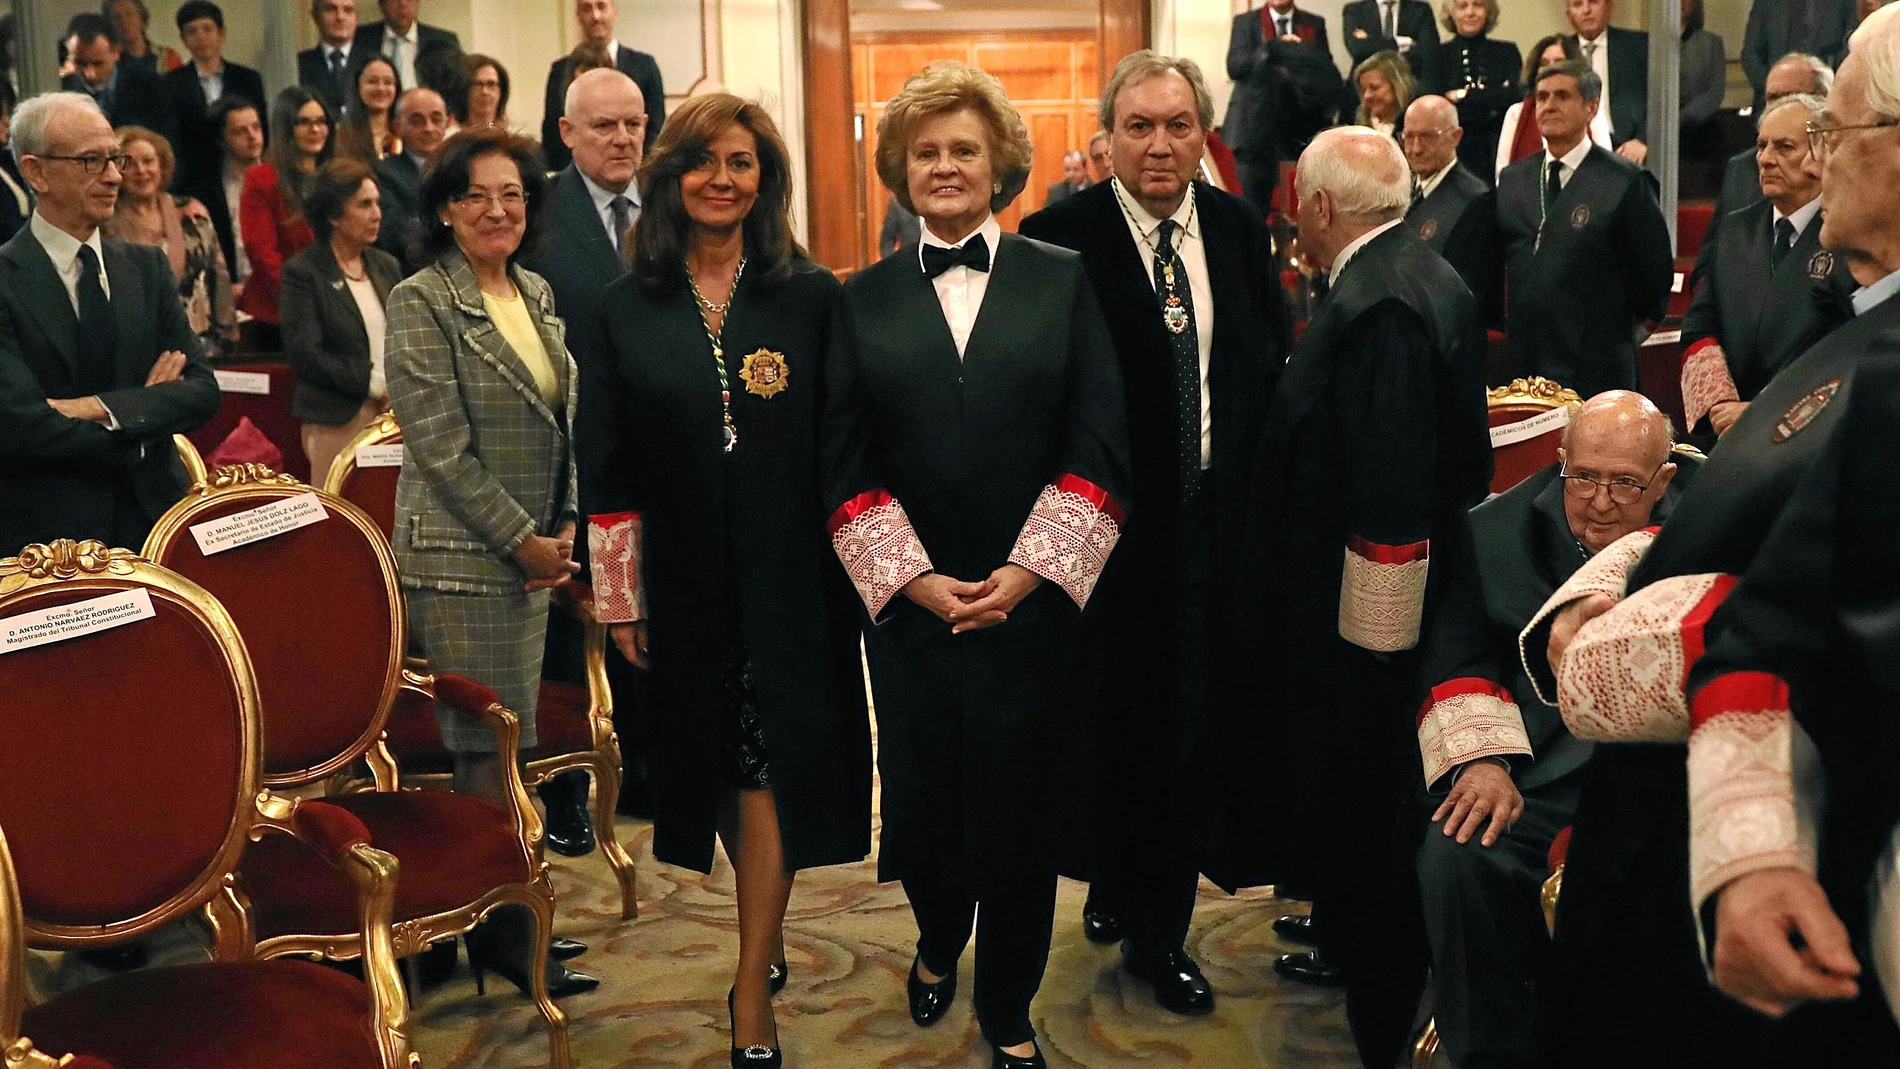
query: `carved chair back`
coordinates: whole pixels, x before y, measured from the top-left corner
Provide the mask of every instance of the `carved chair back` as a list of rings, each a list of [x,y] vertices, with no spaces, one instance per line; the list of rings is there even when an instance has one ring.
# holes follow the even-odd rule
[[[1557,461],[1568,416],[1582,401],[1574,391],[1541,377],[1514,380],[1511,384],[1487,391],[1487,407],[1494,451],[1494,471],[1490,491],[1500,494]]]
[[[372,455],[358,450],[402,445],[403,434],[393,414],[386,412],[362,430],[338,455],[328,473],[313,473],[313,483],[320,478],[323,489],[358,506],[375,521],[386,537],[392,537],[397,483],[401,469],[400,464],[381,463],[366,465],[360,461]]]

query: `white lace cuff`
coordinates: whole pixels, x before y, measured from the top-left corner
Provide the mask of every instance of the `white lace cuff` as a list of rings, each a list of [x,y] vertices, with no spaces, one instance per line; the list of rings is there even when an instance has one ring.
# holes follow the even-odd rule
[[[1078,606],[1084,608],[1120,535],[1125,513],[1105,490],[1078,476],[1065,474],[1042,490],[1008,559],[1062,588]]]
[[[900,502],[882,489],[860,494],[835,510],[828,523],[834,548],[874,621],[881,617],[891,599],[911,580],[932,570],[932,565]]]
[[[1688,673],[1704,651],[1703,635],[1707,622],[1738,580],[1734,576],[1711,574],[1672,577],[1647,586],[1581,628],[1565,654],[1557,682],[1558,707],[1573,735],[1591,741],[1620,742],[1680,741],[1689,735],[1690,720],[1686,691]]]
[[[1686,423],[1691,428],[1697,425],[1715,404],[1742,400],[1728,368],[1724,349],[1712,339],[1703,339],[1685,354],[1680,380]]]
[[[1419,639],[1429,567],[1429,541],[1394,546],[1374,543],[1353,535],[1345,550],[1338,616],[1339,636],[1362,648],[1378,652],[1396,652],[1413,648]]]
[[[1507,688],[1481,677],[1461,677],[1434,687],[1422,704],[1417,719],[1418,740],[1424,767],[1424,781],[1429,789],[1451,771],[1470,762],[1488,757],[1531,756],[1533,752],[1520,711]]]
[[[1547,659],[1543,641],[1531,642],[1532,636],[1543,634],[1556,613],[1574,602],[1595,594],[1603,594],[1618,602],[1623,598],[1629,574],[1647,551],[1658,529],[1652,527],[1631,532],[1596,554],[1555,591],[1531,619],[1519,636],[1520,658],[1538,698],[1546,704],[1555,706],[1554,694],[1546,691]]]
[[[597,617],[604,624],[636,622],[647,618],[646,593],[642,570],[643,520],[638,512],[623,512],[588,516],[587,535]]]

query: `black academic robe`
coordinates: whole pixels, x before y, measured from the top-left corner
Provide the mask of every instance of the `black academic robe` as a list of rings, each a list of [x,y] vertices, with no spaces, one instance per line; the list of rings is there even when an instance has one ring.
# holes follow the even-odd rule
[[[1580,1067],[1608,1064],[1666,1067],[1697,1064],[1758,1064],[1760,1018],[1707,985],[1688,908],[1688,811],[1684,746],[1678,743],[1599,745],[1584,777],[1552,949],[1551,981],[1540,994],[1539,1045],[1549,1066]],[[1629,594],[1666,577],[1748,571],[1800,481],[1813,466],[1855,387],[1858,370],[1871,361],[1900,354],[1900,301],[1890,300],[1834,331],[1776,376],[1718,443],[1678,507],[1627,579]],[[1524,637],[1528,671],[1554,694],[1546,650],[1550,618]],[[1645,967],[1631,971],[1624,947],[1644,945]],[[1637,901],[1671,903],[1671,908],[1631,911]]]
[[[1723,221],[1736,212],[1762,199],[1763,195],[1759,183],[1759,170],[1755,149],[1752,145],[1729,158],[1724,167],[1722,186],[1688,283],[1693,286],[1706,277]]]
[[[608,286],[582,375],[576,435],[583,510],[596,525],[605,516],[636,512],[644,527],[640,572],[646,584],[654,700],[647,708],[646,752],[654,794],[655,856],[664,862],[710,873],[732,728],[724,658],[734,636],[747,651],[787,870],[862,860],[870,848],[870,738],[858,652],[858,620],[852,592],[824,534],[818,468],[818,423],[826,395],[826,360],[841,290],[829,271],[800,259],[782,282],[749,273],[741,279],[722,332],[737,442],[731,454],[722,450],[720,384],[709,340],[690,289],[653,293],[628,275]],[[786,370],[779,387],[747,385],[741,374],[756,354],[769,354]]]
[[[1814,744],[1820,768],[1817,875],[1862,967],[1857,1000],[1807,1004],[1773,1027],[1771,1043],[1786,1065],[1796,1053],[1809,1064],[1885,1066],[1900,1064],[1900,1037],[1885,997],[1888,982],[1874,970],[1872,911],[1868,889],[1900,818],[1900,794],[1892,772],[1900,763],[1900,679],[1893,670],[1900,658],[1900,570],[1891,543],[1900,523],[1900,498],[1891,491],[1891,459],[1900,454],[1900,362],[1890,350],[1864,364],[1843,414],[1748,570],[1708,622],[1707,651],[1694,665],[1688,684],[1697,731],[1729,712],[1757,721],[1767,709],[1792,718]],[[1714,910],[1704,910],[1712,947],[1716,933]]]
[[[833,540],[874,619],[865,636],[879,731],[882,829],[878,862],[882,879],[949,876],[979,899],[1055,871],[1053,768],[1074,754],[1080,735],[1058,721],[1072,706],[1064,694],[1078,602],[1084,604],[1125,515],[1130,481],[1124,396],[1112,342],[1077,254],[1006,233],[994,252],[990,282],[961,360],[932,285],[910,252],[882,260],[852,277],[828,372],[821,466]],[[925,570],[979,582],[1013,559],[1046,577],[1001,624],[962,635],[900,594],[902,583]]]
[[[1496,153],[1505,113],[1525,96],[1520,80],[1524,61],[1515,42],[1494,40],[1482,34],[1472,37],[1454,35],[1441,44],[1439,63],[1446,93],[1462,89],[1466,95],[1455,102],[1463,135],[1457,153],[1462,163],[1489,186],[1496,169]]]
[[[1414,202],[1406,214],[1405,227],[1450,262],[1480,305],[1481,311],[1487,310],[1494,289],[1498,242],[1495,198],[1484,180],[1458,161],[1429,196]]]
[[[1154,287],[1111,184],[1103,183],[1022,221],[1021,234],[1080,251],[1115,344],[1125,398],[1136,509],[1096,590],[1090,648],[1098,661],[1105,744],[1119,753],[1118,764],[1144,770],[1123,788],[1151,801],[1144,811],[1158,818],[1185,800],[1175,792],[1204,798],[1200,775],[1184,774],[1183,767],[1205,767],[1206,754],[1186,766],[1182,759],[1206,738],[1205,724],[1182,720],[1176,650],[1154,640],[1156,621],[1179,620],[1180,422],[1171,337],[1163,326]],[[1290,323],[1270,247],[1270,237],[1250,207],[1238,198],[1197,182],[1193,189],[1210,280],[1213,335],[1208,377],[1212,415],[1213,575],[1234,575],[1243,565],[1245,504],[1254,480],[1268,399],[1290,346]],[[1240,638],[1246,609],[1231,584],[1212,583],[1209,630],[1221,647],[1209,657],[1218,670],[1209,701],[1219,706],[1248,701],[1255,685]],[[1267,881],[1257,842],[1217,842],[1200,859],[1204,871],[1228,888]],[[1184,819],[1187,826],[1205,826],[1198,814]]]
[[[1545,217],[1542,202],[1547,154],[1540,153],[1508,166],[1499,178],[1497,209],[1508,301],[1507,329],[1512,378],[1541,374],[1587,397],[1608,389],[1637,389],[1639,382],[1636,356],[1637,329],[1663,319],[1675,272],[1668,230],[1658,203],[1656,178],[1627,161],[1593,145]]]
[[[1419,94],[1438,92],[1441,85],[1439,66],[1439,25],[1432,5],[1421,0],[1401,0],[1396,20],[1398,35],[1412,38],[1412,49],[1404,54],[1410,67]],[[1379,51],[1399,51],[1399,42],[1384,34],[1381,6],[1378,0],[1353,0],[1341,9],[1341,37],[1354,67]],[[1350,88],[1356,96],[1357,86]]]

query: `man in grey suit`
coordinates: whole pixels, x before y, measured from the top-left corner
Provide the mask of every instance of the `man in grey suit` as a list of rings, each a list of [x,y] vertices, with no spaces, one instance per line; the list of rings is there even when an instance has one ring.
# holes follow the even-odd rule
[[[647,117],[642,149],[651,148],[665,120],[665,94],[662,76],[655,58],[647,53],[634,50],[618,40],[616,30],[619,15],[616,0],[575,0],[576,19],[584,41],[601,43],[616,68],[635,82],[641,93]],[[558,170],[566,166],[571,159],[559,125],[574,64],[571,55],[558,59],[551,65],[545,91],[542,136],[545,157],[550,168]]]
[[[1048,186],[1044,207],[1051,206],[1090,186],[1086,156],[1079,150],[1070,150],[1062,156],[1063,179]]]
[[[185,318],[170,263],[159,249],[101,238],[97,227],[112,216],[121,182],[121,155],[111,126],[95,102],[81,93],[53,93],[26,102],[13,116],[10,148],[38,199],[32,218],[0,251],[0,473],[0,556],[11,556],[25,544],[69,538],[138,549],[156,519],[183,495],[187,479],[169,437],[201,426],[218,408],[219,391],[200,342]]]
[[[1753,90],[1753,108],[1759,116],[1766,101],[1768,73],[1780,58],[1794,51],[1817,56],[1831,67],[1839,64],[1847,50],[1847,38],[1858,21],[1855,0],[1752,0],[1741,50],[1741,62]]]
[[[426,266],[415,251],[415,240],[421,225],[417,204],[423,173],[445,138],[449,120],[447,108],[440,94],[428,88],[415,88],[405,91],[396,104],[398,131],[403,143],[403,151],[375,162],[372,167],[383,197],[383,223],[376,245],[406,264],[406,275]]]

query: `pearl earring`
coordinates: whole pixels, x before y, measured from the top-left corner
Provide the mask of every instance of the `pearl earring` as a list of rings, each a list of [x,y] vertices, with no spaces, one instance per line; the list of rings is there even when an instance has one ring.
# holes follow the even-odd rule
[[[1000,194],[1003,187],[1001,182],[993,182],[993,194]]]

